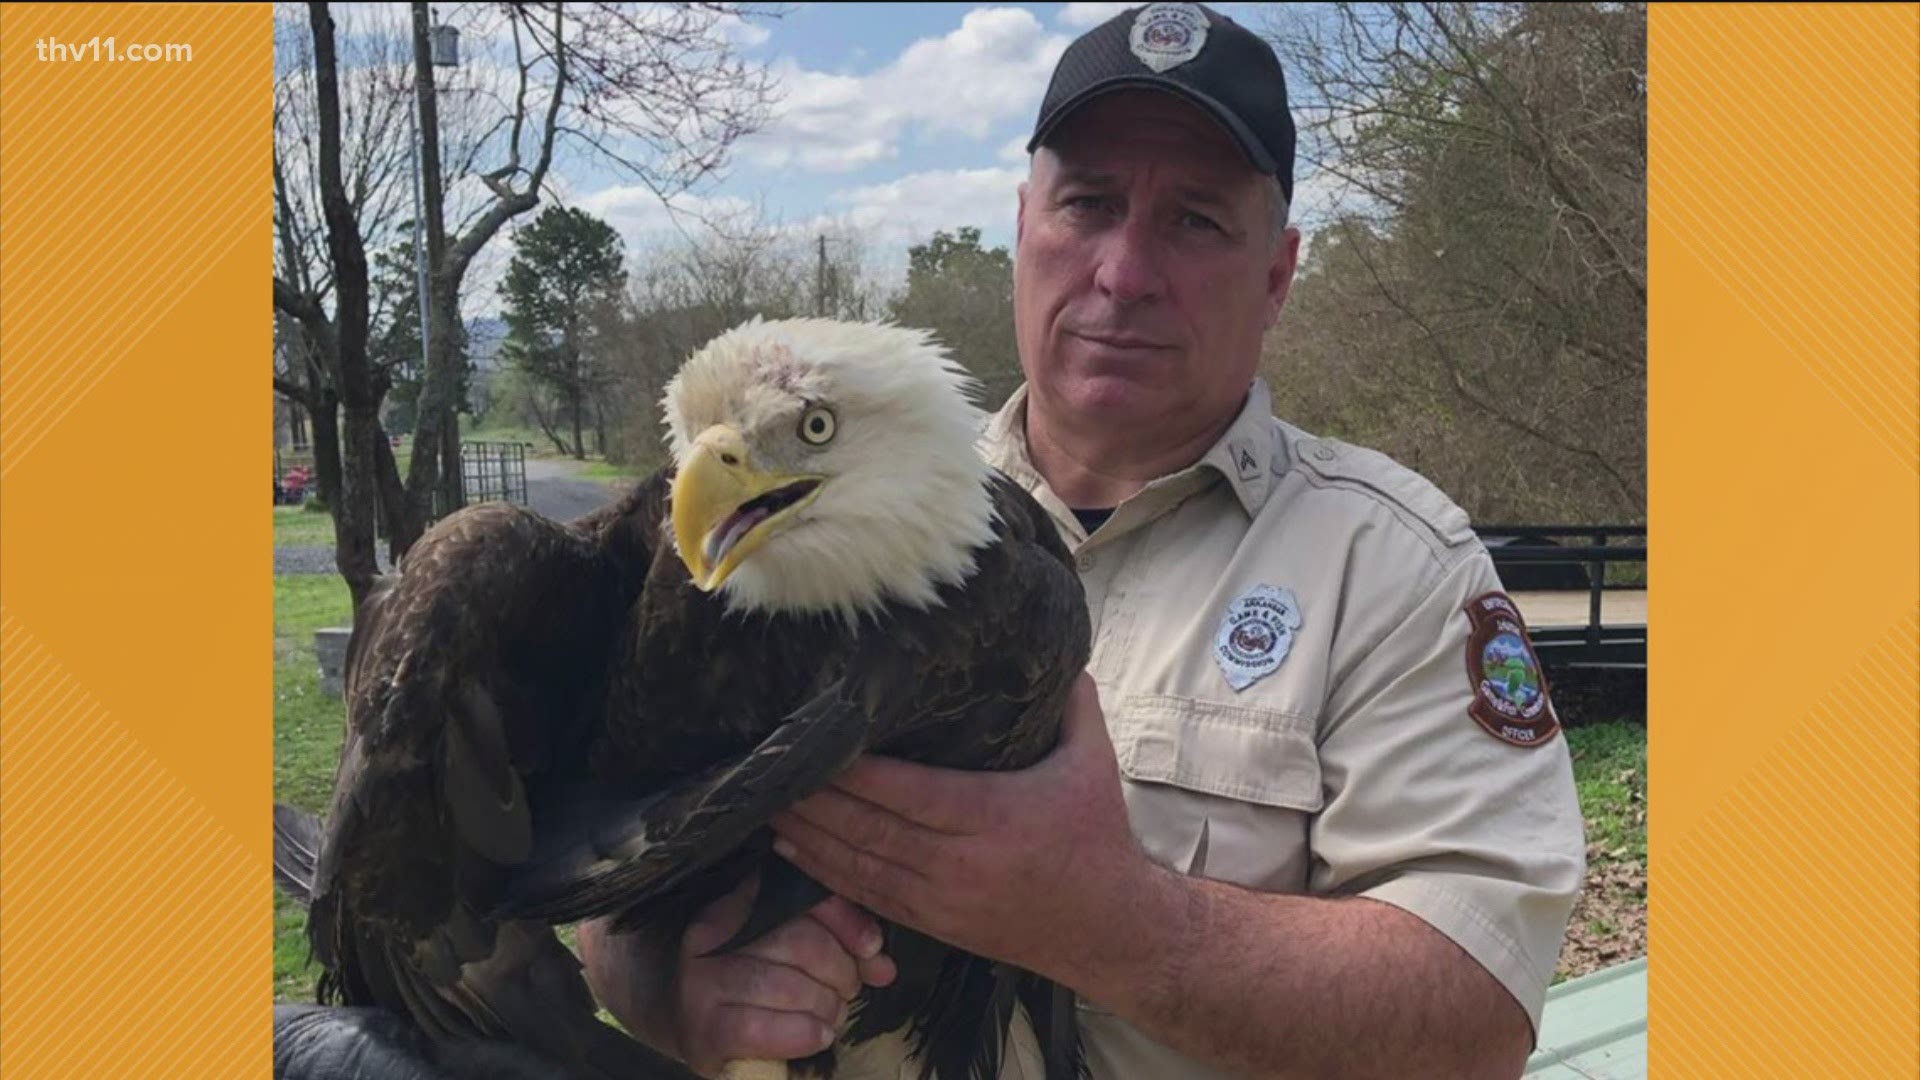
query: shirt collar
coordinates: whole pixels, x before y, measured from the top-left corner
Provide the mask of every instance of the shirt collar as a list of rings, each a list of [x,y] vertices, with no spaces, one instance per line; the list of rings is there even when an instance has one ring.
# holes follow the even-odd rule
[[[1272,489],[1279,435],[1272,417],[1270,389],[1262,378],[1253,379],[1239,413],[1221,436],[1195,464],[1149,483],[1135,499],[1150,498],[1155,502],[1182,499],[1204,485],[1212,472],[1226,482],[1249,517],[1258,515]],[[988,462],[1030,491],[1047,487],[1030,460],[1025,435],[1027,388],[1024,382],[988,422],[980,447]]]

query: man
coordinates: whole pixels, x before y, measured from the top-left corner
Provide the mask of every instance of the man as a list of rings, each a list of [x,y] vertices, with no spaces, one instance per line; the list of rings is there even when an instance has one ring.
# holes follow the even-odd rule
[[[1195,4],[1151,4],[1088,32],[1063,55],[1041,109],[1018,213],[1015,313],[1026,384],[996,417],[982,445],[996,465],[1034,492],[1077,552],[1096,631],[1090,681],[1074,698],[1062,747],[1031,771],[982,776],[869,757],[775,822],[783,853],[840,895],[741,956],[693,960],[741,921],[747,897],[728,897],[688,933],[674,985],[646,996],[633,948],[583,932],[591,979],[614,1011],[708,1071],[727,1059],[796,1057],[824,1047],[848,997],[893,975],[866,910],[1058,980],[1080,995],[1080,1025],[1096,1077],[1303,1076],[1517,1076],[1527,1056],[1584,865],[1582,828],[1567,753],[1523,628],[1463,513],[1426,482],[1377,454],[1310,436],[1274,418],[1256,370],[1263,334],[1277,323],[1295,270],[1300,235],[1285,224],[1295,142],[1278,61],[1253,34]],[[1033,1033],[1018,1026],[1005,1076],[1039,1076]],[[895,1045],[875,1048],[861,1075],[914,1075]]]

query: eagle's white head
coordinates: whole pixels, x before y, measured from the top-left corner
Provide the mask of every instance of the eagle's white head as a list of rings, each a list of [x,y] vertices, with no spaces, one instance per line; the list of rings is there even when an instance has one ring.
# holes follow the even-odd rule
[[[974,570],[972,552],[992,536],[994,524],[987,465],[974,446],[985,416],[970,400],[973,381],[925,332],[895,326],[806,319],[768,322],[757,318],[718,337],[690,358],[668,385],[663,403],[676,468],[671,519],[678,552],[698,588],[721,591],[734,609],[835,614],[850,622],[890,601],[927,608],[942,585],[960,583]]]

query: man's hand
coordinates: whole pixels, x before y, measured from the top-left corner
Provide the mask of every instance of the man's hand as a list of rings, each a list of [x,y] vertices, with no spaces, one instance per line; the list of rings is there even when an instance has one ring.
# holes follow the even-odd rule
[[[669,1050],[702,1075],[716,1076],[725,1062],[739,1060],[790,1060],[824,1050],[845,1027],[847,1006],[864,985],[886,986],[897,976],[893,962],[882,952],[879,923],[844,899],[834,896],[740,951],[709,957],[702,955],[729,939],[746,921],[758,883],[751,879],[698,915],[679,942],[677,975],[658,1016],[648,1016],[640,997],[623,991],[641,984],[659,959],[619,951],[620,940],[596,929],[591,939],[583,926],[581,939],[592,983],[605,1004],[631,1031],[657,1031]]]
[[[978,772],[932,768],[885,757],[864,757],[829,786],[774,818],[778,851],[827,887],[884,917],[980,955],[1003,960],[1073,985],[1083,959],[1111,948],[1112,912],[1124,908],[1132,890],[1148,887],[1156,876],[1131,834],[1115,757],[1092,680],[1083,673],[1070,696],[1059,747],[1032,768],[1015,772]]]

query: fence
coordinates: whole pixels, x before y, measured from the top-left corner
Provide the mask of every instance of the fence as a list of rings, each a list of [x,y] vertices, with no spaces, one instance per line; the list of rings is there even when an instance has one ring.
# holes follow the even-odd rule
[[[1583,626],[1533,626],[1529,617],[1529,635],[1544,664],[1559,667],[1646,667],[1647,657],[1647,629],[1645,613],[1647,547],[1645,525],[1579,526],[1499,525],[1477,528],[1510,592],[1559,592],[1586,593],[1588,606]],[[1622,602],[1611,605],[1616,614],[1608,621],[1608,593]]]

